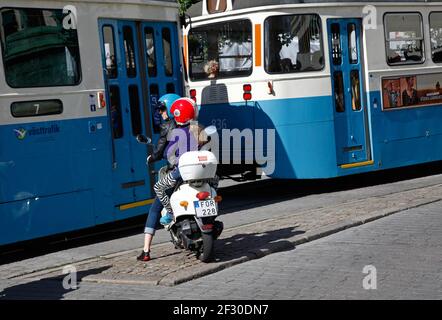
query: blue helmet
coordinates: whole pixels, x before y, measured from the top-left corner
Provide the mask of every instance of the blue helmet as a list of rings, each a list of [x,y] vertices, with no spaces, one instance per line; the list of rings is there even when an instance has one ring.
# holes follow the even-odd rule
[[[170,111],[172,106],[175,101],[181,98],[179,95],[175,94],[166,94],[159,99],[159,107],[165,107],[167,110],[169,117],[172,118],[173,116]]]

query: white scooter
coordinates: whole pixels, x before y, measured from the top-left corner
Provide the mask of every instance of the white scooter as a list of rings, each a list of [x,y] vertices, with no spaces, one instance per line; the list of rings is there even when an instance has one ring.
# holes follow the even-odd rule
[[[185,249],[194,252],[199,259],[203,262],[208,262],[213,258],[214,250],[214,242],[221,234],[223,230],[223,223],[215,220],[219,213],[218,205],[222,200],[210,183],[216,176],[218,162],[214,154],[209,151],[195,151],[186,153],[180,157],[179,168],[183,182],[177,185],[170,199],[171,204],[174,216],[174,220],[170,225],[166,226],[166,230],[170,232],[172,240],[176,248]],[[149,144],[151,139],[138,135],[137,140],[142,143]],[[166,173],[166,168],[161,168],[159,176],[160,180]],[[167,214],[166,210],[163,210],[162,215]],[[209,128],[207,132],[212,131]]]

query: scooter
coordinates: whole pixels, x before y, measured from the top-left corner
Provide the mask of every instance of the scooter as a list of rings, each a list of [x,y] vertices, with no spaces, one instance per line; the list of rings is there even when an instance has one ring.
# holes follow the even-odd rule
[[[216,176],[218,162],[214,154],[209,151],[192,151],[182,155],[179,162],[179,168],[182,178],[182,182],[177,185],[170,199],[174,217],[173,223],[164,227],[170,234],[175,248],[188,250],[195,253],[199,260],[206,263],[212,261],[214,254],[214,242],[221,234],[224,227],[222,222],[216,220],[219,214],[219,204],[222,200],[210,183]],[[151,140],[143,136],[138,136],[137,139],[140,143],[150,144]],[[166,166],[159,171],[159,180],[167,173]],[[166,210],[162,210],[162,215],[167,214]],[[206,132],[212,132],[213,130],[208,128]]]

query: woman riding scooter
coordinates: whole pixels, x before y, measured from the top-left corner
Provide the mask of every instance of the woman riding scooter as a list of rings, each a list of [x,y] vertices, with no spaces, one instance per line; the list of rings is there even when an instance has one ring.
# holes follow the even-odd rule
[[[176,126],[175,122],[169,113],[173,103],[182,97],[175,94],[167,94],[159,99],[156,111],[158,113],[155,118],[160,123],[155,123],[160,129],[160,137],[157,144],[152,153],[147,159],[148,164],[167,159],[165,152],[168,144],[168,137]],[[157,228],[158,221],[160,217],[162,208],[161,203],[157,198],[152,205],[147,218],[144,234],[145,234],[144,247],[144,252],[136,259],[144,261],[149,261],[150,259],[149,255],[144,253],[149,252],[153,237]]]
[[[173,215],[169,197],[177,183],[181,180],[181,176],[179,172],[178,165],[179,157],[189,151],[194,151],[198,150],[199,144],[199,136],[200,130],[194,128],[196,126],[191,126],[191,122],[197,118],[197,106],[193,100],[186,98],[180,98],[173,102],[170,109],[170,113],[173,117],[173,124],[167,125],[167,146],[158,144],[157,148],[157,154],[164,148],[163,158],[167,158],[172,171],[154,185],[154,190],[157,196],[150,210],[147,220],[145,230],[145,242],[143,251],[137,260],[145,262],[151,260],[150,252],[152,241],[159,223],[166,225],[170,224],[173,220]],[[161,218],[161,212],[166,207],[168,214]],[[149,162],[162,159],[150,156]]]

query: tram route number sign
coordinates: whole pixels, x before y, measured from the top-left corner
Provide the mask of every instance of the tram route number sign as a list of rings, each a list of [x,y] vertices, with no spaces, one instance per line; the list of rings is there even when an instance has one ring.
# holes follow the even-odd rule
[[[207,11],[211,14],[219,13],[224,12],[227,10],[227,1],[229,0],[206,0],[207,6]]]

